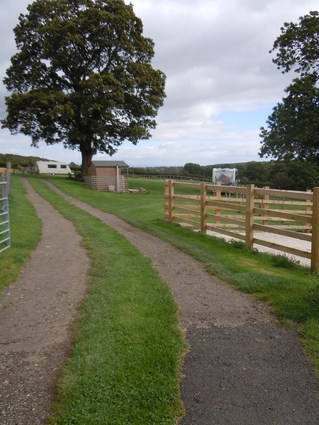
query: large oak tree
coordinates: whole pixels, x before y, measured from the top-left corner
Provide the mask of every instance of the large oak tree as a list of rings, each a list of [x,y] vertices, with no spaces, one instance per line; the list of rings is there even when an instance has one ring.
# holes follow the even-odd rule
[[[11,95],[6,98],[7,116],[1,124],[13,133],[21,132],[32,137],[32,143],[35,147],[41,140],[48,144],[63,143],[66,148],[81,150],[82,157],[82,170],[85,175],[94,153],[102,152],[112,155],[125,139],[135,144],[141,139],[149,139],[151,130],[156,126],[155,118],[165,96],[165,75],[159,70],[154,70],[151,63],[154,53],[154,44],[152,40],[143,36],[143,23],[134,13],[132,5],[127,5],[121,0],[37,0],[28,6],[28,14],[20,15],[18,24],[14,30],[17,48],[17,52],[11,59],[11,65],[7,70],[4,82]]]
[[[300,18],[298,23],[285,23],[281,30],[281,35],[275,40],[272,52],[277,52],[273,61],[283,73],[293,71],[299,75],[286,89],[287,95],[273,110],[267,121],[267,128],[262,127],[260,136],[262,145],[260,152],[261,156],[269,156],[279,159],[301,159],[319,162],[319,90],[318,86],[319,76],[319,12],[312,12]]]

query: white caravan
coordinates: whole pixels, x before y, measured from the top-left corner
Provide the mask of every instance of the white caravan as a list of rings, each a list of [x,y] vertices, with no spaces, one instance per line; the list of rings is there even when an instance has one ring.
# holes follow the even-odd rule
[[[213,168],[212,176],[212,180],[213,184],[230,185],[236,185],[237,179],[237,169],[233,168],[234,169],[226,168]]]
[[[67,175],[72,173],[71,169],[70,168],[67,164],[54,161],[37,161],[36,164],[37,172],[40,174],[61,175]]]

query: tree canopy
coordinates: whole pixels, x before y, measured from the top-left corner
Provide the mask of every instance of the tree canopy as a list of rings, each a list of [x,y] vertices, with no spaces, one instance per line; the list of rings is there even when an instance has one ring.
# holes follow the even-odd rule
[[[272,52],[277,52],[273,61],[283,73],[293,71],[299,75],[286,89],[287,96],[275,106],[267,121],[267,128],[261,127],[261,145],[260,156],[269,156],[278,159],[301,159],[313,161],[319,161],[319,91],[318,87],[319,71],[319,12],[310,12],[309,14],[299,18],[299,23],[285,23],[281,30],[281,35],[275,40]]]
[[[150,130],[156,127],[155,118],[165,96],[165,75],[159,70],[153,69],[151,62],[154,55],[154,44],[152,40],[143,36],[143,25],[141,20],[135,16],[132,5],[126,5],[123,0],[37,0],[28,6],[28,13],[19,17],[19,22],[14,31],[18,51],[11,59],[11,65],[8,69],[4,81],[7,88],[12,94],[6,98],[7,116],[1,125],[8,128],[12,133],[21,132],[32,137],[32,143],[35,147],[41,140],[48,144],[61,143],[67,148],[80,150],[82,154],[82,167],[85,174],[93,155],[99,152],[111,154],[126,140],[136,144],[139,140],[150,138]]]

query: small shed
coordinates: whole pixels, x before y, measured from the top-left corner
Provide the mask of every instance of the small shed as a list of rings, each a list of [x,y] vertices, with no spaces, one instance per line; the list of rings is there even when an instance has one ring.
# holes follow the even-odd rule
[[[103,191],[128,192],[128,170],[129,166],[123,161],[92,161],[92,162],[88,169],[88,175],[84,177],[85,182],[92,188],[96,190]]]

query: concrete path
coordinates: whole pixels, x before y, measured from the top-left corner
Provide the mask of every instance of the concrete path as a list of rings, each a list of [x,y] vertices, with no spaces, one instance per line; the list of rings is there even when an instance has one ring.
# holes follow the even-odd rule
[[[51,184],[47,183],[50,188],[61,195],[72,204],[88,212],[123,235],[145,255],[151,259],[153,265],[171,288],[180,309],[180,319],[190,345],[190,351],[186,357],[183,370],[185,376],[182,382],[181,395],[185,404],[186,414],[180,424],[185,425],[319,425],[319,385],[312,368],[302,349],[298,335],[294,331],[281,328],[268,313],[264,305],[241,293],[206,272],[202,263],[183,253],[166,242],[132,226],[120,219],[64,194]]]
[[[72,321],[77,317],[77,309],[86,292],[86,284],[89,261],[85,251],[81,244],[81,240],[72,223],[65,219],[33,190],[29,183],[24,181],[30,199],[43,223],[42,239],[20,277],[0,296],[0,425],[30,425],[45,424],[53,398],[57,376],[70,347],[70,333]]]
[[[254,237],[263,240],[267,242],[275,243],[307,252],[310,254],[311,252],[311,242],[296,239],[289,237],[263,232],[254,232]],[[254,249],[256,249],[260,252],[269,253],[269,254],[286,256],[288,258],[294,261],[299,262],[299,264],[310,268],[311,260],[307,258],[291,254],[286,253],[275,249],[255,244],[254,243]],[[236,239],[216,232],[208,231],[207,230],[207,234],[216,237],[221,238],[227,241],[234,240]],[[243,235],[245,233],[240,233]]]

